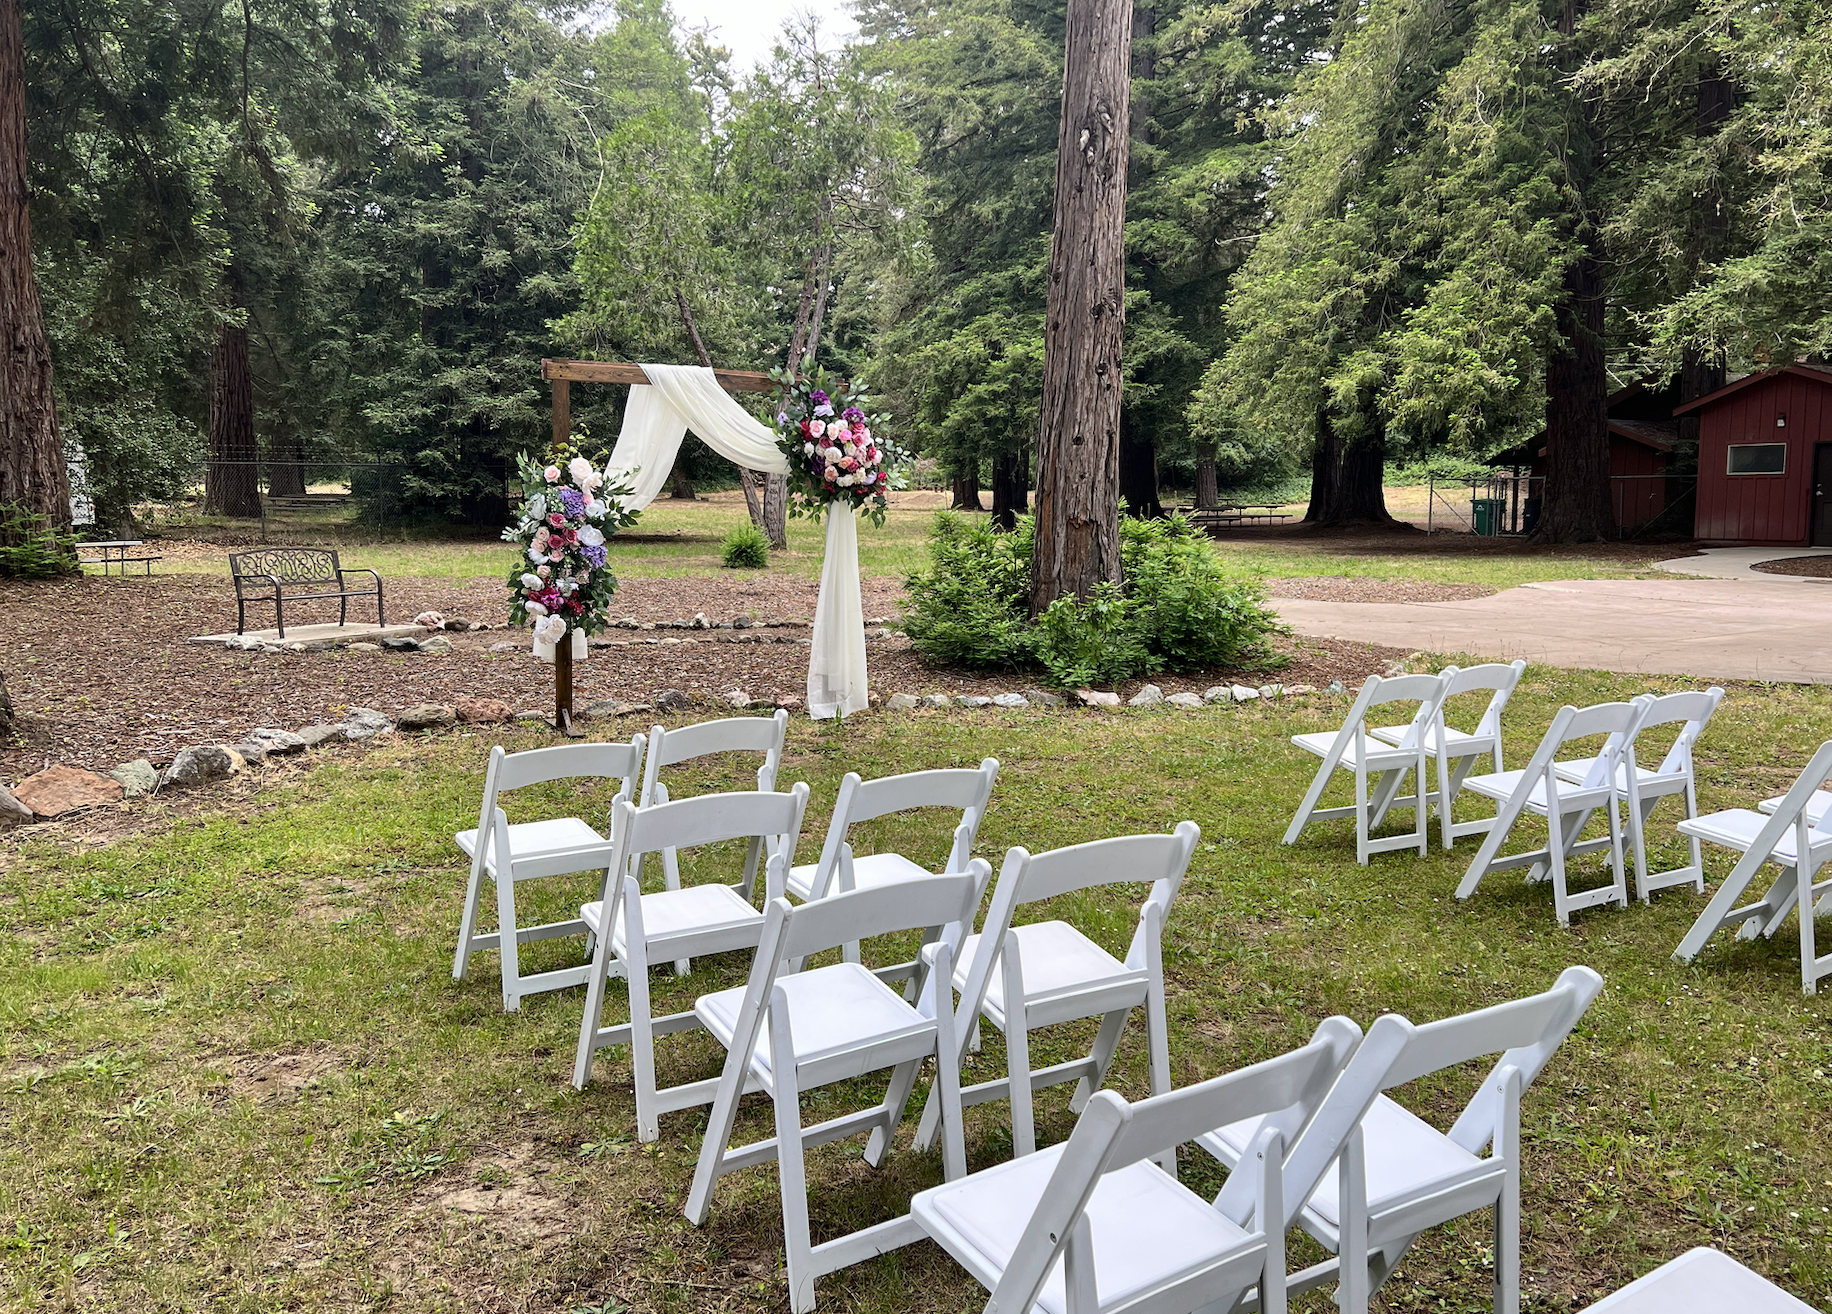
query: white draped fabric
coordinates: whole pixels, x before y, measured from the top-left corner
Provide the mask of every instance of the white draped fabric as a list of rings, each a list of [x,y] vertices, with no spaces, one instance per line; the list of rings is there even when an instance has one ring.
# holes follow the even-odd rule
[[[631,386],[623,426],[606,467],[607,481],[630,482],[635,490],[624,505],[637,511],[649,505],[664,487],[680,445],[689,428],[714,450],[741,467],[780,475],[789,469],[771,430],[746,412],[720,385],[710,368],[646,364],[641,366],[651,383]],[[810,713],[816,720],[848,715],[869,705],[855,516],[849,511],[829,509],[825,553],[812,640],[806,695]]]

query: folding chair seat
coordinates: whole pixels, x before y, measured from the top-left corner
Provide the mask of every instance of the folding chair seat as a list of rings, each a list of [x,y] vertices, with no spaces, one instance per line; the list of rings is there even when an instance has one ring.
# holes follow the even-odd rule
[[[1070,1106],[1079,1111],[1104,1079],[1129,1015],[1141,1005],[1145,1008],[1150,1092],[1155,1095],[1171,1089],[1161,953],[1162,929],[1201,832],[1194,822],[1184,821],[1172,835],[1141,835],[1097,841],[1032,856],[1022,848],[1009,849],[981,933],[963,941],[953,979],[963,1018],[983,1017],[1006,1036],[1007,1076],[963,1089],[966,1106],[1010,1098],[1014,1151],[1021,1157],[1035,1151],[1032,1091],[1071,1081],[1079,1083]],[[1070,924],[1058,919],[1012,926],[1017,907],[1089,888],[1151,882],[1123,962]],[[1089,1056],[1032,1071],[1029,1057],[1029,1032],[1040,1028],[1097,1016],[1102,1020]],[[932,1095],[916,1137],[920,1149],[932,1145],[937,1112]],[[973,1028],[964,1025],[955,1062],[963,1062]]]
[[[1628,900],[1618,798],[1618,770],[1647,704],[1638,701],[1560,708],[1525,770],[1468,776],[1463,787],[1499,803],[1496,820],[1456,891],[1458,899],[1471,898],[1483,878],[1492,872],[1526,866],[1533,881],[1550,871],[1558,924],[1568,927],[1570,912],[1611,902],[1626,908]],[[1606,851],[1613,879],[1606,885],[1572,895],[1567,888],[1567,865],[1572,857]],[[1524,811],[1546,818],[1550,834],[1546,847],[1503,857],[1499,852]],[[1558,770],[1557,755],[1564,745],[1604,735],[1602,751],[1587,759],[1577,783],[1566,782]],[[1593,840],[1581,840],[1582,832],[1599,809],[1605,813],[1607,834]]]
[[[1646,851],[1646,823],[1662,798],[1679,797],[1688,820],[1698,817],[1693,753],[1697,740],[1725,695],[1722,688],[1714,686],[1704,692],[1690,691],[1660,696],[1640,695],[1644,710],[1634,732],[1623,745],[1622,760],[1615,770],[1615,786],[1625,802],[1629,837],[1635,860],[1638,895],[1644,904],[1650,902],[1652,891],[1688,883],[1704,893],[1704,875],[1698,837],[1690,837],[1690,860],[1688,866],[1650,874]],[[1653,727],[1677,723],[1682,727],[1657,768],[1640,767],[1637,746],[1641,736]],[[1553,767],[1561,780],[1582,785],[1595,765],[1595,759],[1576,759]]]
[[[1689,963],[1717,931],[1736,926],[1738,939],[1774,936],[1791,911],[1798,911],[1802,983],[1805,994],[1815,994],[1818,979],[1832,973],[1832,955],[1817,954],[1815,919],[1832,911],[1832,879],[1816,882],[1814,877],[1832,858],[1832,824],[1823,810],[1817,823],[1811,814],[1818,788],[1832,772],[1832,740],[1820,746],[1787,795],[1760,805],[1771,812],[1731,809],[1678,823],[1681,833],[1743,854],[1675,952],[1675,958]],[[1762,897],[1740,907],[1736,906],[1762,867],[1772,861],[1781,872]]]
[[[1340,730],[1295,735],[1292,744],[1323,759],[1282,841],[1293,845],[1310,821],[1355,817],[1357,862],[1366,866],[1371,854],[1415,847],[1422,857],[1428,852],[1426,735],[1435,723],[1447,683],[1446,674],[1367,678]],[[1373,709],[1397,702],[1415,702],[1419,705],[1411,722],[1398,730],[1396,743],[1382,742],[1370,733],[1366,723]],[[1353,806],[1319,807],[1325,789],[1337,769],[1353,773],[1356,797]],[[1393,807],[1412,808],[1415,822],[1412,834],[1374,839],[1369,836]],[[1408,772],[1413,775],[1414,793],[1406,798],[1396,796]]]
[[[970,871],[922,878],[829,896],[798,907],[779,897],[772,900],[747,985],[700,997],[694,1015],[727,1050],[685,1213],[696,1226],[705,1224],[717,1180],[724,1174],[774,1159],[778,1165],[791,1308],[798,1314],[814,1309],[816,1278],[884,1250],[884,1236],[900,1231],[902,1219],[812,1245],[803,1158],[805,1149],[869,1132],[864,1158],[874,1167],[881,1164],[910,1097],[920,1062],[937,1059],[936,1091],[944,1143],[944,1172],[950,1180],[966,1174],[950,980],[953,950],[971,924],[988,872]],[[926,933],[924,988],[912,1005],[861,964],[849,960],[797,973],[791,966],[816,953],[878,936],[919,929]],[[883,1102],[804,1128],[800,1112],[801,1093],[887,1069],[892,1072]],[[730,1147],[739,1098],[749,1088],[767,1093],[774,1108],[775,1137],[743,1147]]]
[[[1432,723],[1424,731],[1423,746],[1436,768],[1438,810],[1444,849],[1451,849],[1456,838],[1488,832],[1494,818],[1455,822],[1452,807],[1464,781],[1480,757],[1489,757],[1495,773],[1505,770],[1499,720],[1525,669],[1525,660],[1517,660],[1510,664],[1493,663],[1467,668],[1449,667],[1438,674],[1447,682]],[[1446,714],[1450,700],[1465,693],[1491,691],[1491,696],[1473,731],[1465,732],[1447,724]],[[1395,746],[1404,745],[1410,725],[1372,728],[1373,738]]]
[[[1810,795],[1805,809],[1810,824],[1817,826],[1828,812],[1832,810],[1832,792],[1817,790]],[[1782,805],[1785,795],[1764,800],[1758,804],[1758,810],[1765,814],[1772,814]]]
[[[639,807],[649,807],[672,800],[669,787],[658,778],[662,768],[725,752],[760,753],[764,756],[756,774],[757,792],[774,793],[786,737],[787,711],[778,708],[772,717],[732,717],[669,730],[658,724],[651,729]],[[755,881],[762,852],[761,840],[749,848],[739,888],[747,904],[755,898]],[[672,847],[661,853],[665,881],[668,889],[679,888],[678,861]],[[676,975],[687,975],[692,963],[684,958],[675,964]]]
[[[1376,1022],[1337,1085],[1347,1091],[1333,1123],[1327,1106],[1302,1136],[1343,1146],[1335,1169],[1297,1202],[1296,1222],[1337,1258],[1291,1276],[1294,1292],[1338,1278],[1337,1306],[1346,1314],[1364,1314],[1373,1292],[1390,1276],[1404,1252],[1423,1231],[1484,1207],[1495,1209],[1493,1302],[1496,1314],[1515,1314],[1519,1307],[1519,1100],[1601,990],[1602,978],[1590,968],[1573,966],[1542,994],[1419,1026],[1388,1015]],[[1343,1128],[1339,1118],[1375,1091],[1393,1089],[1435,1072],[1499,1052],[1499,1061],[1447,1132],[1441,1132],[1383,1093],[1369,1100],[1354,1126]],[[1232,1169],[1241,1162],[1262,1128],[1252,1121],[1226,1126],[1197,1142]]]
[[[961,819],[953,833],[952,844],[941,874],[963,873],[971,866],[972,848],[999,768],[998,760],[988,757],[975,769],[939,769],[885,777],[866,782],[850,771],[843,779],[819,862],[791,868],[786,890],[797,899],[810,902],[840,891],[875,888],[934,874],[898,852],[886,852],[855,856],[849,837],[851,827],[887,816],[928,808],[960,809]],[[915,979],[916,961],[879,969],[878,975],[884,980]],[[846,948],[847,961],[858,962],[858,945]]]
[[[1720,1251],[1699,1246],[1588,1307],[1584,1314],[1741,1314],[1816,1314],[1814,1309]]]
[[[453,980],[465,980],[471,955],[499,949],[504,1011],[517,1011],[523,996],[584,983],[586,965],[526,976],[520,975],[518,946],[540,940],[590,932],[584,922],[575,919],[527,928],[517,926],[514,885],[537,875],[569,874],[605,868],[607,837],[576,816],[509,824],[499,806],[503,794],[532,785],[566,779],[619,778],[622,783],[613,803],[633,799],[644,756],[644,737],[638,733],[627,743],[568,744],[511,754],[493,746],[487,765],[478,828],[458,832],[453,839],[471,863],[453,966]],[[478,906],[485,877],[496,886],[499,931],[480,935],[476,930]],[[512,863],[516,870],[513,880],[497,879]],[[568,853],[574,855],[577,865],[566,866]],[[501,817],[502,832],[492,830]]]
[[[1067,1142],[924,1191],[912,1198],[910,1220],[918,1234],[935,1240],[990,1293],[986,1311],[1041,1311],[1045,1314],[1101,1314],[1122,1310],[1169,1314],[1247,1307],[1278,1314],[1286,1308],[1284,1231],[1291,1164],[1283,1123],[1270,1117],[1248,1149],[1252,1169],[1235,1174],[1214,1203],[1200,1198],[1176,1179],[1176,1148],[1221,1121],[1259,1120],[1259,1115],[1314,1111],[1360,1036],[1351,1022],[1332,1018],[1299,1050],[1192,1086],[1132,1103],[1107,1090],[1093,1095]]]
[[[581,918],[597,935],[572,1084],[584,1089],[596,1048],[626,1044],[632,1048],[638,1140],[648,1142],[659,1138],[659,1114],[711,1102],[719,1085],[714,1079],[661,1090],[656,1084],[652,1038],[701,1025],[694,1012],[652,1017],[648,979],[649,967],[673,959],[757,948],[766,919],[735,887],[714,883],[683,888],[678,884],[643,895],[637,873],[644,854],[734,840],[751,840],[753,848],[767,848],[766,886],[772,897],[780,895],[783,878],[792,857],[808,795],[806,783],[797,783],[787,795],[770,792],[713,794],[637,809],[628,802],[618,802],[609,870],[602,900],[581,907]],[[607,980],[614,974],[627,978],[630,1022],[610,1027],[600,1026]]]

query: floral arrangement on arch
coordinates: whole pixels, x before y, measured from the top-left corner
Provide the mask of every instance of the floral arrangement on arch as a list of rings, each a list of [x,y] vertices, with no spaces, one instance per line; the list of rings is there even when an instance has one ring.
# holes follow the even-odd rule
[[[778,443],[788,462],[793,514],[816,516],[835,502],[854,510],[864,509],[874,525],[882,526],[887,506],[886,493],[901,484],[894,468],[897,450],[872,428],[887,421],[888,416],[866,414],[872,399],[828,382],[821,372],[798,377],[781,370],[771,372],[786,392],[777,417]]]
[[[517,544],[521,555],[505,580],[511,593],[510,623],[532,625],[537,643],[557,644],[571,628],[590,635],[603,629],[617,582],[607,563],[606,535],[637,520],[638,513],[624,509],[623,500],[633,489],[623,483],[608,484],[591,461],[573,451],[563,464],[542,465],[525,453],[517,461],[524,494],[519,521],[504,531],[503,540]]]

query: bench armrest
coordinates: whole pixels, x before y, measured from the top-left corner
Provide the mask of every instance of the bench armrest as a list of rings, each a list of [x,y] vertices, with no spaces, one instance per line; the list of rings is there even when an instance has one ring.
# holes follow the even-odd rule
[[[282,591],[278,578],[271,574],[240,574],[233,577],[238,595],[243,594],[244,581],[257,580],[264,580],[269,584],[276,596]]]
[[[379,586],[382,582],[378,573],[370,568],[340,568],[338,571],[340,587],[342,583],[342,576],[361,573],[369,574]]]

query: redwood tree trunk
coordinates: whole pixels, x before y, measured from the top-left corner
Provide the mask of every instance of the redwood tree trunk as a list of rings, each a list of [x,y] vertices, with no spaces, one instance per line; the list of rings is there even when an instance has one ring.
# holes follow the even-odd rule
[[[67,530],[71,523],[70,493],[55,404],[52,363],[32,262],[21,0],[0,0],[0,351],[4,351],[4,364],[0,366],[0,504],[14,504],[45,520],[51,528]]]
[[[261,509],[257,480],[257,452],[254,435],[252,377],[246,328],[225,324],[220,328],[211,363],[212,388],[208,422],[209,458],[206,470],[205,513],[242,518],[260,517]]]
[[[1030,602],[1035,614],[1066,593],[1086,597],[1097,583],[1121,579],[1117,513],[1125,274],[1123,235],[1128,153],[1131,23],[1131,0],[1067,0],[1064,72],[1045,330],[1045,356],[1037,466],[1036,528]]]
[[[1559,312],[1564,347],[1548,360],[1546,425],[1547,465],[1542,508],[1533,536],[1536,541],[1563,543],[1590,542],[1612,538],[1616,527],[1611,493],[1607,407],[1607,379],[1603,338],[1605,302],[1600,263],[1588,250],[1566,271],[1566,298]]]
[[[986,509],[981,501],[977,466],[955,474],[951,482],[951,509],[975,512],[981,512]]]
[[[994,458],[992,468],[992,512],[995,528],[1004,531],[1015,529],[1017,517],[1028,513],[1029,471],[1028,452],[1021,446],[1000,453]]]
[[[1330,410],[1320,407],[1317,421],[1318,431],[1313,460],[1313,480],[1310,500],[1304,520],[1322,527],[1361,525],[1388,525],[1395,524],[1384,503],[1385,429],[1373,424],[1369,432],[1351,440],[1342,439]]]
[[[669,478],[671,499],[694,500],[696,495],[681,454],[677,452]]]
[[[1196,507],[1203,509],[1211,509],[1219,506],[1219,498],[1215,448],[1209,447],[1202,450],[1196,469]]]
[[[282,421],[284,428],[275,434],[270,443],[270,455],[266,467],[269,494],[276,497],[289,496],[303,496],[306,491],[303,462],[303,444],[289,421]]]

